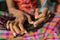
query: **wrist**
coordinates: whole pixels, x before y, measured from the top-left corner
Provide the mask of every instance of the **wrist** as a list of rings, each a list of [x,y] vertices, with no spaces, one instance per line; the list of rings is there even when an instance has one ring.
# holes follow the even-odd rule
[[[13,8],[9,8],[9,12],[10,14],[15,10],[17,9]]]

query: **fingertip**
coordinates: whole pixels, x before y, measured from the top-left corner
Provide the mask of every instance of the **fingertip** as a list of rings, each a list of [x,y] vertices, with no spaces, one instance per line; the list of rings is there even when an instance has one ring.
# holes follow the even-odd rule
[[[38,17],[35,17],[35,19],[38,19]]]
[[[48,14],[50,14],[50,11],[48,9]]]
[[[27,31],[24,32],[27,33]]]
[[[34,28],[36,28],[36,24],[34,24]]]
[[[10,21],[9,20],[6,24],[6,28],[9,29],[9,25]]]
[[[39,10],[39,8],[36,8],[36,12],[40,11]]]
[[[16,36],[16,33],[13,33],[13,36]]]

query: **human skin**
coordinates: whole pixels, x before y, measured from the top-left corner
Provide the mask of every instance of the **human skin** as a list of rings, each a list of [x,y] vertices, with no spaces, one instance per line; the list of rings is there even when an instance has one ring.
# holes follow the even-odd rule
[[[39,19],[34,22],[34,27],[35,27],[39,24],[37,23],[42,23],[42,21],[44,21],[46,17],[47,14],[49,16],[47,18],[51,17],[50,16],[50,12],[47,7],[44,7],[41,13],[39,13],[40,8],[36,8],[35,17],[35,19]],[[41,6],[44,2],[44,0],[41,0]],[[47,5],[47,4],[46,3],[46,5]]]
[[[23,24],[24,24],[24,17],[23,14],[28,18],[28,21],[30,24],[33,24],[35,28],[35,24],[38,24],[38,21],[40,23],[45,20],[45,14],[44,11],[37,17],[38,18],[38,20],[34,22],[31,20],[30,16],[21,11],[21,10],[19,10],[14,7],[14,3],[13,3],[13,0],[6,0],[9,11],[9,13],[13,14],[16,18],[14,22],[15,22],[15,25],[17,22],[19,22],[19,27],[21,30],[18,30],[17,26],[11,24],[13,24],[13,22],[10,21],[10,25],[9,22],[7,23],[7,29],[9,25],[12,32],[15,33],[15,31],[16,31],[16,33],[21,33],[19,31],[24,32],[25,31],[23,27],[24,27]],[[15,28],[12,28],[14,26]],[[17,28],[17,31],[15,30]],[[44,10],[46,10],[46,8]],[[37,12],[38,13],[38,12]],[[48,14],[48,13],[47,14]],[[35,14],[34,14],[35,15]],[[36,18],[36,17],[35,17]],[[32,22],[31,21],[32,21]],[[36,26],[37,26],[37,25]],[[13,30],[14,29],[14,30]],[[14,30],[15,30],[15,31]]]
[[[6,0],[6,1],[8,8],[10,14],[13,14],[13,16],[15,16],[17,18],[13,22],[9,21],[7,22],[7,28],[10,28],[10,30],[12,31],[12,33],[20,34],[27,31],[24,28],[23,24],[25,19],[24,19],[24,16],[23,15],[24,12],[21,11],[16,9],[14,6],[13,0]],[[20,23],[18,24],[18,27],[16,26],[17,25],[17,23]],[[14,25],[13,24],[14,24]],[[19,28],[18,27],[19,27]],[[20,29],[19,29],[20,28]]]

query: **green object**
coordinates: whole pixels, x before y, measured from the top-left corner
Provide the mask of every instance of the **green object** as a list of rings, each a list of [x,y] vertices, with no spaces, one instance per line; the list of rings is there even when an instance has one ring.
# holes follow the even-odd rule
[[[43,30],[38,31],[41,32],[43,32]]]
[[[2,11],[0,11],[0,15],[2,15]]]
[[[6,39],[0,38],[0,40],[4,40]]]
[[[47,35],[50,36],[50,34]]]
[[[60,26],[59,25],[58,30],[60,30]]]
[[[31,37],[30,40],[33,40]]]

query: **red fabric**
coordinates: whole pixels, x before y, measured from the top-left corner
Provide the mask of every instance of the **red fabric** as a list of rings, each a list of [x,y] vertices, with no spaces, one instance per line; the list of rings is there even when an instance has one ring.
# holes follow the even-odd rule
[[[17,4],[19,9],[24,11],[30,14],[32,13],[30,12],[34,12],[35,7],[36,9],[37,1],[39,0],[14,0]]]

